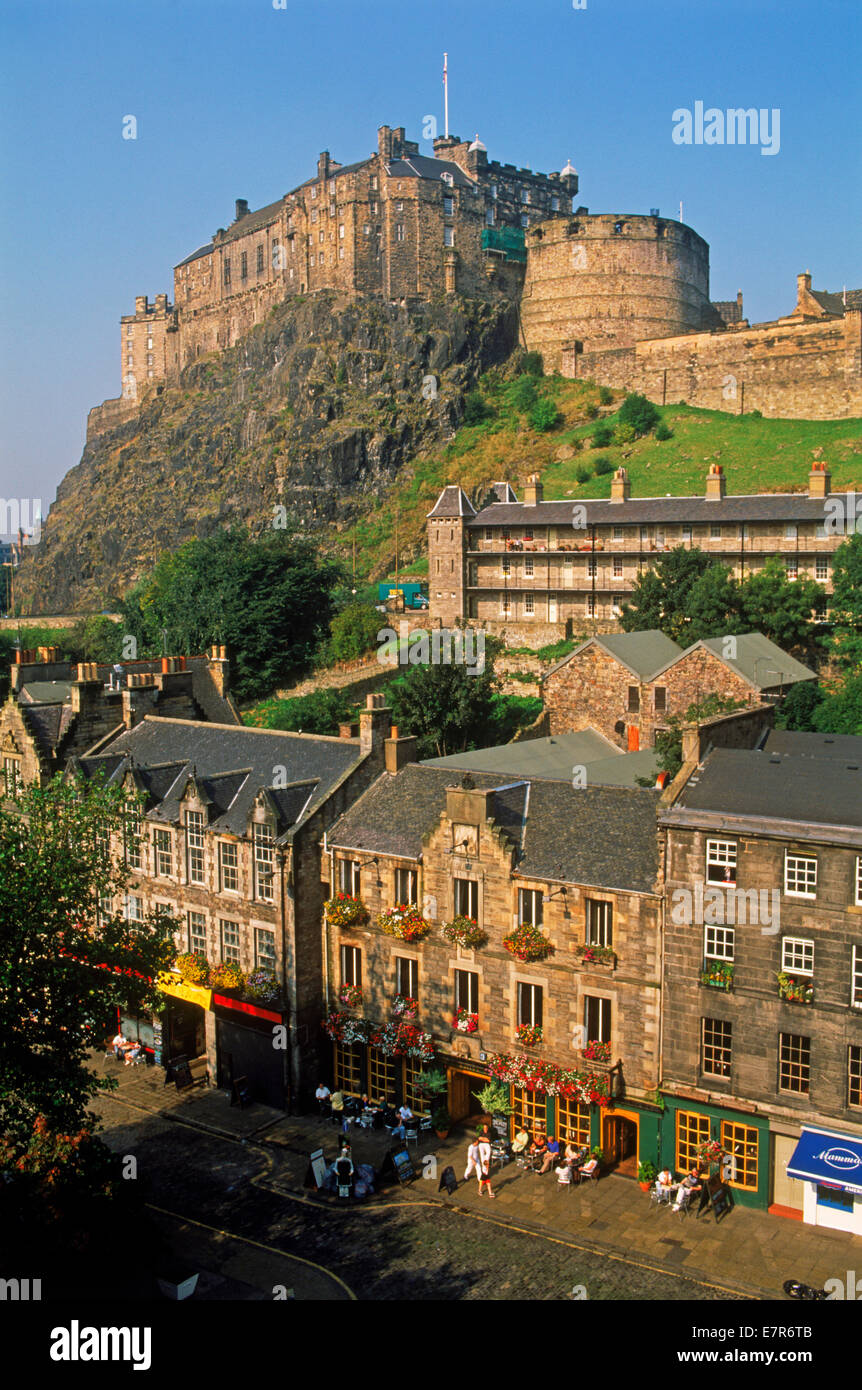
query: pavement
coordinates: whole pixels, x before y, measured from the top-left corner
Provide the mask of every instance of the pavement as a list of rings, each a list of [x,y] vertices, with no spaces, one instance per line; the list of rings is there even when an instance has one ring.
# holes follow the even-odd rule
[[[829,1278],[845,1279],[847,1270],[862,1270],[862,1238],[736,1205],[717,1223],[711,1212],[681,1217],[667,1208],[656,1209],[635,1181],[615,1174],[576,1188],[560,1187],[554,1175],[527,1173],[510,1163],[493,1173],[494,1200],[479,1196],[475,1179],[463,1182],[467,1134],[457,1132],[442,1142],[430,1134],[410,1150],[418,1177],[412,1183],[390,1185],[352,1210],[383,1221],[395,1211],[414,1221],[447,1207],[449,1218],[479,1224],[488,1246],[496,1230],[541,1238],[542,1248],[564,1247],[573,1257],[600,1256],[602,1270],[618,1264],[636,1270],[645,1289],[671,1274],[701,1288],[679,1297],[783,1299],[782,1282],[790,1276],[821,1288]],[[230,1105],[228,1094],[201,1084],[181,1093],[163,1085],[163,1072],[154,1068],[115,1069],[110,1061],[105,1068],[118,1077],[119,1091],[97,1107],[129,1118],[130,1126],[158,1116],[160,1130],[173,1124],[227,1141],[222,1150],[241,1145],[247,1159],[256,1159],[253,1184],[257,1194],[278,1194],[300,1205],[313,1225],[345,1209],[335,1198],[305,1187],[309,1153],[322,1146],[328,1161],[335,1157],[341,1135],[338,1127],[315,1116],[290,1116],[256,1103],[244,1110]],[[160,1215],[155,1197],[155,1218],[187,1256],[192,1249],[210,1274],[251,1290],[245,1294],[204,1286],[205,1297],[273,1297],[273,1288],[292,1289],[295,1298],[352,1298],[356,1293],[330,1268],[290,1255],[264,1241],[226,1231],[173,1209]],[[354,1162],[380,1166],[391,1143],[387,1133],[353,1128],[350,1135]],[[454,1195],[439,1191],[441,1173],[451,1164],[460,1183]],[[109,1125],[102,1135],[115,1148]],[[653,1296],[618,1292],[610,1297]]]

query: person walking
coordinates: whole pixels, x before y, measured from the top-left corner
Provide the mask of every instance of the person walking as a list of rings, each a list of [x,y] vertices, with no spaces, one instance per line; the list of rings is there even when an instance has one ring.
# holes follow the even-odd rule
[[[491,1159],[491,1144],[486,1140],[480,1139],[478,1143],[479,1154],[478,1159],[478,1178],[479,1196],[486,1190],[490,1198],[496,1197],[491,1187],[490,1167]]]
[[[474,1138],[468,1146],[467,1155],[467,1164],[464,1175],[464,1180],[467,1181],[475,1170],[478,1178],[481,1176],[479,1164],[479,1140]]]

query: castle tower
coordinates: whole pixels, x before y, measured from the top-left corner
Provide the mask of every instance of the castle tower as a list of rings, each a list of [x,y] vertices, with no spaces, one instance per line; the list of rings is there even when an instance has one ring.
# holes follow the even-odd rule
[[[451,627],[468,616],[466,573],[466,557],[469,546],[469,523],[477,513],[460,486],[446,486],[427,518],[428,526],[429,579],[430,611],[433,623],[443,627]]]

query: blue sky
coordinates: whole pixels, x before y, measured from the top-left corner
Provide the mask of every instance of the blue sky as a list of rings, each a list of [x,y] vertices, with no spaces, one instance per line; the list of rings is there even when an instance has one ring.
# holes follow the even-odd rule
[[[549,173],[571,157],[580,175],[580,200],[593,211],[679,213],[711,244],[711,297],[732,298],[740,287],[752,322],[791,310],[797,271],[811,268],[816,289],[862,286],[862,96],[859,83],[862,13],[858,0],[591,0],[581,10],[567,0],[400,0],[289,0],[277,11],[270,0],[5,0],[0,11],[0,249],[0,496],[42,496],[45,511],[62,476],[80,460],[88,408],[119,393],[118,320],[142,293],[172,292],[172,266],[232,219],[235,197],[260,207],[310,175],[322,148],[344,163],[372,152],[379,124],[402,125],[418,140],[426,114],[442,119],[442,53],[449,53],[451,131],[465,138],[479,132],[492,157]],[[676,145],[671,114],[698,101],[717,107],[779,108],[781,145],[775,157],[750,146]],[[137,140],[122,139],[123,116],[137,117]]]

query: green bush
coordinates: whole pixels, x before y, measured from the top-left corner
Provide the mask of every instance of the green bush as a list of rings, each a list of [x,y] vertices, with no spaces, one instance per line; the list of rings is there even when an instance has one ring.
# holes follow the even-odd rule
[[[375,648],[377,644],[377,634],[381,627],[381,616],[374,606],[361,603],[352,603],[335,615],[330,624],[330,639],[327,645],[330,658],[335,661],[344,661],[354,659]]]
[[[655,439],[663,442],[673,438],[673,432],[662,420],[659,424],[655,431]]]
[[[539,377],[544,376],[543,358],[541,353],[534,351],[524,353],[521,363],[522,372]]]
[[[611,404],[613,400],[613,392],[607,386],[602,386],[599,391],[599,401],[601,405],[606,406]]]
[[[622,423],[617,425],[615,432],[615,438],[617,443],[622,445],[632,443],[637,437],[634,427],[629,423]]]
[[[599,406],[591,401],[585,408],[585,415],[588,420],[593,420],[597,418],[599,413]]]
[[[552,429],[558,424],[561,417],[558,408],[552,400],[546,399],[539,399],[529,412],[529,422],[532,428],[538,432],[546,432]]]
[[[592,438],[592,447],[596,449],[608,448],[614,441],[614,429],[608,424],[603,422],[596,425],[593,431]]]
[[[522,376],[512,387],[509,397],[510,403],[515,410],[525,413],[531,409],[538,400],[538,396],[534,376]]]
[[[601,476],[609,474],[614,471],[614,463],[609,459],[605,457],[596,460],[595,470],[597,476]]]
[[[636,435],[643,435],[648,433],[660,422],[660,414],[656,406],[644,396],[637,393],[630,393],[626,397],[618,413],[619,423],[632,425]]]
[[[493,411],[483,397],[480,391],[475,390],[468,393],[465,399],[465,408],[462,423],[466,426],[478,425],[482,423],[492,415]]]
[[[578,483],[584,483],[588,481],[592,474],[590,468],[586,465],[582,464],[577,468],[575,476]]]

